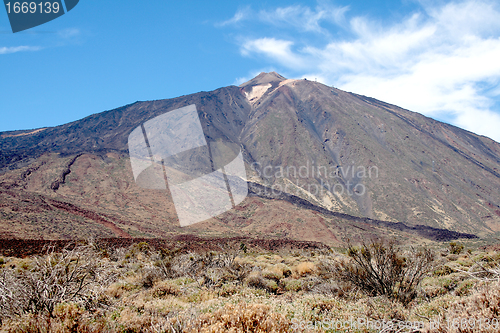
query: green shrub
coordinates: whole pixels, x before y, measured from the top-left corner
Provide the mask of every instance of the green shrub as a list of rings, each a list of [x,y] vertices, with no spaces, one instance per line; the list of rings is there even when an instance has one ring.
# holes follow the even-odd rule
[[[468,296],[471,292],[476,284],[476,283],[477,282],[470,279],[468,280],[462,281],[457,287],[454,292],[455,292],[455,295],[460,296]]]
[[[220,288],[218,290],[218,296],[223,297],[229,297],[233,295],[238,293],[240,289],[241,288],[233,283],[227,283],[229,284],[225,284]]]
[[[443,276],[448,275],[454,272],[451,268],[445,265],[443,265],[434,270],[433,275],[436,276]]]
[[[455,242],[450,242],[449,245],[449,250],[451,254],[457,254],[457,255],[461,253],[464,248],[464,246]]]
[[[283,289],[286,291],[291,291],[295,292],[300,291],[302,287],[302,283],[300,280],[294,279],[284,279],[283,281],[282,279]]]

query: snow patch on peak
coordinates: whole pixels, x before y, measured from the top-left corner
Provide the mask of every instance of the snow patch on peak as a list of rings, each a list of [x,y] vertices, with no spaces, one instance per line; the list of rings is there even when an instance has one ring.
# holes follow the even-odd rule
[[[244,92],[246,97],[249,101],[252,105],[253,104],[259,100],[267,91],[271,86],[271,84],[264,84],[266,85],[261,85],[253,86],[251,91],[249,92]]]
[[[280,82],[279,85],[280,88],[282,86],[290,83],[290,84],[294,85],[295,81],[296,82],[300,80],[290,79],[285,79],[285,80]]]

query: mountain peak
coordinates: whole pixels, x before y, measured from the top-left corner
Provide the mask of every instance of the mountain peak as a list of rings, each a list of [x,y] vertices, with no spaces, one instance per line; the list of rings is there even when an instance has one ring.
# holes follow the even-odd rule
[[[240,85],[240,87],[252,86],[268,84],[271,83],[271,84],[276,82],[278,83],[283,81],[287,79],[286,78],[279,74],[273,71],[274,72],[265,73],[267,72],[262,72],[254,78]]]

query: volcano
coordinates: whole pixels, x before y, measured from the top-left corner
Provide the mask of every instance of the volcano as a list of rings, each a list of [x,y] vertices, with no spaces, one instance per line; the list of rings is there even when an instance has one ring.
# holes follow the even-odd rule
[[[104,237],[162,237],[183,233],[211,236],[283,237],[337,244],[371,235],[396,237],[402,240],[447,240],[460,237],[491,237],[500,231],[500,144],[490,139],[381,101],[308,80],[291,80],[273,72],[261,74],[240,86],[230,86],[171,99],[137,102],[56,127],[0,133],[0,236],[4,238],[26,238],[69,239],[89,236]],[[233,209],[200,223],[184,227],[179,225],[169,190],[141,188],[135,181],[129,157],[128,138],[131,132],[149,120],[174,110],[195,105],[207,144],[229,140],[239,146],[246,170],[249,196]],[[191,168],[196,169],[198,162],[190,157]]]

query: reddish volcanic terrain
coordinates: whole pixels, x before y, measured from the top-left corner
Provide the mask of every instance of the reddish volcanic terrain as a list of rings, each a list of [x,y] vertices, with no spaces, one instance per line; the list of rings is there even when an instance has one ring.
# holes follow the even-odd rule
[[[376,100],[305,80],[288,80],[275,73],[263,73],[239,87],[231,86],[167,100],[138,102],[53,128],[0,133],[0,234],[2,238],[49,239],[70,239],[90,237],[147,238],[169,239],[181,233],[207,237],[287,238],[336,245],[373,236],[390,236],[405,242],[424,242],[474,236],[493,237],[500,229],[500,145],[489,139]],[[250,195],[236,208],[204,222],[181,228],[169,191],[143,189],[134,182],[128,152],[127,139],[132,130],[146,121],[172,110],[192,104],[196,105],[207,142],[226,140],[238,143],[242,150],[250,187]],[[335,176],[318,173],[312,166],[336,171]],[[279,173],[275,170],[298,170],[308,168],[304,174]],[[262,173],[265,168],[276,171],[269,174]],[[195,169],[200,166],[193,162],[190,167]],[[187,160],[197,161],[191,156],[185,156]],[[347,190],[337,193],[331,188]]]

